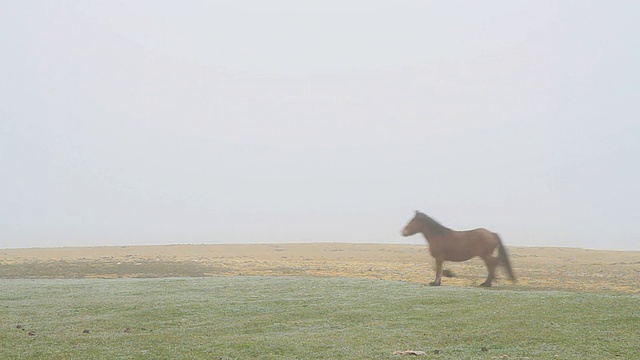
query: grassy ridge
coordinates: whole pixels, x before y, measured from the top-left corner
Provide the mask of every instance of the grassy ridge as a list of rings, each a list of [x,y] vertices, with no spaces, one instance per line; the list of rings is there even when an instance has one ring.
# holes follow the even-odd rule
[[[488,359],[506,356],[510,358],[639,358],[640,298],[636,295],[608,295],[555,292],[519,292],[450,287],[432,288],[409,283],[362,279],[295,277],[210,277],[206,278],[128,279],[0,280],[0,358],[73,358],[77,359],[108,358],[172,359],[176,358],[231,359],[282,359],[399,358],[391,354],[397,350],[421,350],[427,352],[426,358]]]

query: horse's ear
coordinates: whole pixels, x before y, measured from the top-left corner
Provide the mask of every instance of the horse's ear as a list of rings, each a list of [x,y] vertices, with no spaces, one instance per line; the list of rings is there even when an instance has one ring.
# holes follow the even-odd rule
[[[415,210],[415,214],[418,215],[420,213],[419,210]]]

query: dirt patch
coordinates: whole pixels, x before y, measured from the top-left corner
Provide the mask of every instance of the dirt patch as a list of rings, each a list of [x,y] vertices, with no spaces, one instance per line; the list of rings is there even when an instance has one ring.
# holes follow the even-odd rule
[[[30,249],[0,249],[0,278],[87,278],[212,276],[229,275],[285,275],[360,277],[426,283],[434,280],[433,261],[424,245],[358,244],[324,243],[320,244],[204,245],[133,246]],[[541,248],[511,247],[509,250],[513,267],[519,281],[515,286],[504,278],[496,284],[495,289],[538,289],[607,292],[640,293],[640,252],[602,251],[567,248]],[[486,270],[480,260],[476,259],[462,263],[444,263],[457,277],[442,280],[445,286],[474,286],[480,284],[486,275]]]

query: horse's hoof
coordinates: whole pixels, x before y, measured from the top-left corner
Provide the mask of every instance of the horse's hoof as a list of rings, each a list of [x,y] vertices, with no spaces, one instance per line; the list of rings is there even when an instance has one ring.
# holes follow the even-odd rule
[[[428,285],[433,286],[440,286],[440,282],[434,282],[436,281],[432,282]]]
[[[484,282],[479,285],[482,287],[491,287],[491,283]]]

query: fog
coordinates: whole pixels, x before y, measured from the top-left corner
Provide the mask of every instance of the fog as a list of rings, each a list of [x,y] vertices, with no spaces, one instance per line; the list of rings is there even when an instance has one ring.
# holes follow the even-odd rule
[[[418,208],[454,230],[484,227],[499,233],[508,246],[562,246],[640,251],[640,86],[639,5],[635,2],[594,3],[545,1],[517,2],[325,1],[309,4],[293,1],[244,1],[227,4],[205,1],[65,2],[5,1],[0,21],[0,248],[195,243],[335,242],[422,243],[421,237],[402,238],[399,231]]]

